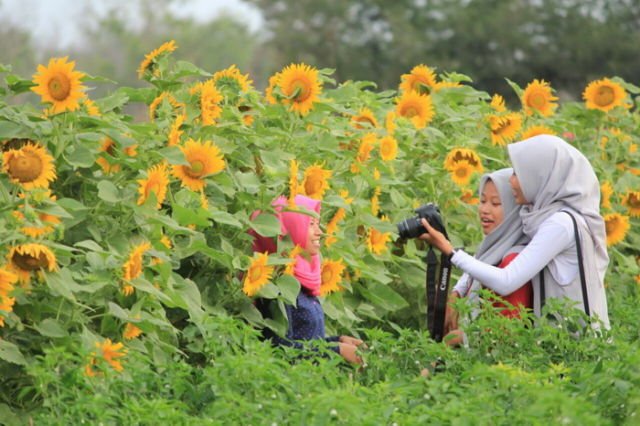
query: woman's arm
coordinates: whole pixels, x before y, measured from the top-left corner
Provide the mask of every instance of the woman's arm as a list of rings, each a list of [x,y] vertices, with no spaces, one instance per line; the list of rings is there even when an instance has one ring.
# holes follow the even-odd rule
[[[563,222],[551,221],[547,220],[540,227],[529,244],[525,247],[517,258],[504,269],[492,266],[478,260],[461,250],[457,250],[452,258],[452,263],[470,275],[501,296],[507,295],[520,288],[522,284],[530,280],[550,262],[555,257],[574,243],[572,229],[565,227]],[[441,233],[434,229],[423,219],[422,224],[428,232],[419,238],[424,239],[446,254],[453,254],[453,248],[451,244]]]

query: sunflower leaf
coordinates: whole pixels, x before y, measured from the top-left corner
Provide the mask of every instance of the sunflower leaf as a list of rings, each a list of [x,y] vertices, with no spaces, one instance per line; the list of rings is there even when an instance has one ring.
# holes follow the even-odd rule
[[[0,340],[0,359],[16,364],[25,365],[28,363],[17,346],[5,340]]]

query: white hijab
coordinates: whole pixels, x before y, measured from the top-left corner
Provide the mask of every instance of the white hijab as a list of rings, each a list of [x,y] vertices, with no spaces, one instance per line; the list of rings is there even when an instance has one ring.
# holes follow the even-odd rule
[[[604,221],[599,212],[600,200],[600,185],[593,169],[586,157],[578,150],[559,137],[548,135],[539,135],[508,146],[509,155],[524,196],[530,204],[523,206],[520,212],[524,233],[532,239],[540,225],[553,214],[568,207],[581,215],[584,219],[595,244],[596,261],[600,270],[605,270],[609,260],[606,248],[606,234]]]

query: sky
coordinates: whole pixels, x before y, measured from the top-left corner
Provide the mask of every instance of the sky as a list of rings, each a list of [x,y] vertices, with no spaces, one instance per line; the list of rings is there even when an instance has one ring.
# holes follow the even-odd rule
[[[88,5],[99,13],[104,12],[109,8],[110,0],[0,0],[0,14],[1,18],[21,27],[30,30],[36,46],[50,46],[54,44],[61,48],[68,47],[78,42],[80,35],[80,22],[86,22],[87,18],[83,15]],[[213,19],[220,14],[226,13],[247,24],[252,31],[259,28],[261,24],[261,15],[256,9],[239,0],[184,0],[179,6],[171,8],[177,16],[183,17],[189,16],[200,22],[205,22]]]

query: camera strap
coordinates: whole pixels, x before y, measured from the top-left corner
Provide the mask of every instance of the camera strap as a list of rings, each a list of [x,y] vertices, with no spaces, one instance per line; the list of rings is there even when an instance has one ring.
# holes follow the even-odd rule
[[[426,272],[427,321],[427,327],[432,338],[437,342],[441,342],[444,336],[444,326],[451,270],[451,264],[449,256],[442,254],[440,258],[439,269],[438,266],[438,259],[432,247],[430,247],[427,253],[426,260],[427,267]],[[435,276],[439,272],[438,277]]]

